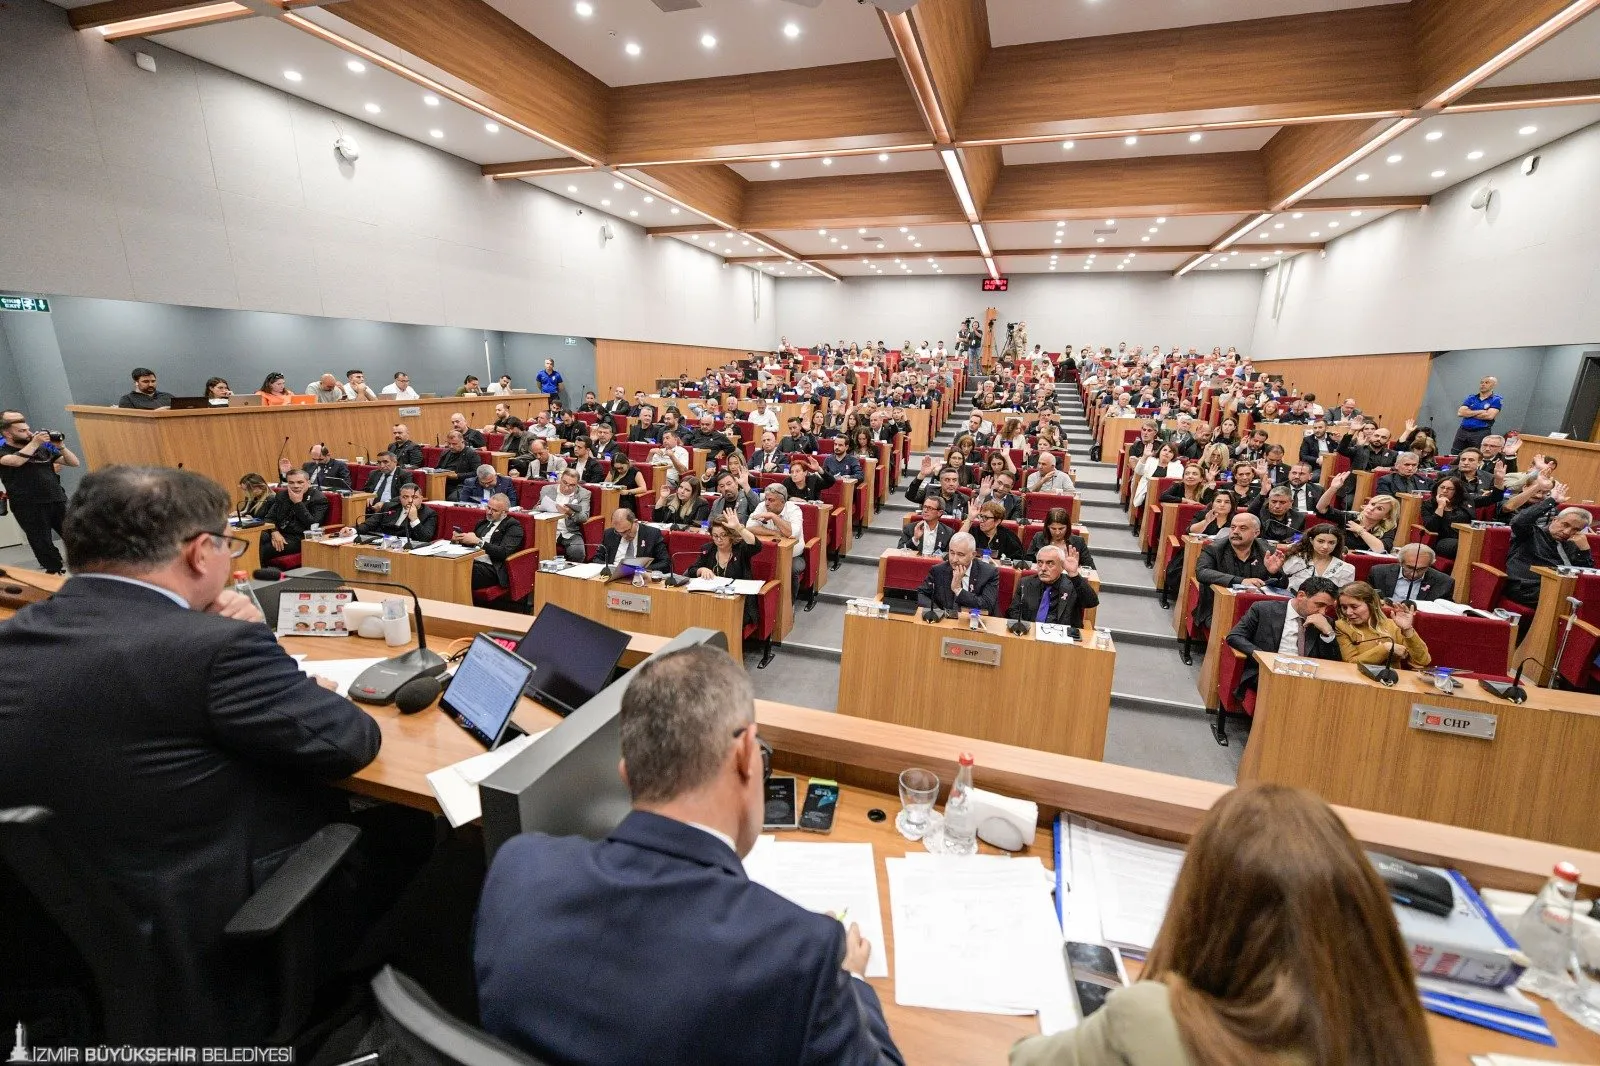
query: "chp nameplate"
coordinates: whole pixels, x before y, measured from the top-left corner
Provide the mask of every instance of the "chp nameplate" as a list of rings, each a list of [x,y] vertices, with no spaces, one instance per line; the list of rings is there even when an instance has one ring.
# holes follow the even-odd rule
[[[1494,713],[1451,709],[1415,704],[1411,708],[1410,727],[1417,729],[1494,741],[1496,734],[1498,715]]]
[[[607,591],[606,604],[609,609],[650,615],[652,607],[652,596],[644,594],[637,594],[615,590]]]
[[[357,554],[354,561],[354,568],[357,572],[387,576],[391,573],[391,559],[379,556]]]
[[[942,640],[940,649],[942,658],[982,665],[999,667],[1002,656],[1002,647],[997,644],[984,643],[948,637]]]

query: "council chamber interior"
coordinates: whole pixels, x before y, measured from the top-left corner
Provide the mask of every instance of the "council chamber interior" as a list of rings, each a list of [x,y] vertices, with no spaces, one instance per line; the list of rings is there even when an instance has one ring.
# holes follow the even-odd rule
[[[1232,1062],[1248,1049],[1322,1062],[1600,1062],[1600,530],[1600,3],[1583,0],[775,0],[7,0],[0,21],[0,901],[18,918],[0,938],[0,1027],[16,1022],[12,1062],[98,1047],[250,1050],[256,1062]],[[1259,926],[1233,931],[1259,949],[1210,970],[1186,955],[1226,941],[1228,918],[1179,903],[1244,898],[1257,842],[1278,834],[1328,862],[1362,946],[1288,949]],[[710,872],[732,875],[778,927],[752,970],[711,973],[739,927],[697,910],[730,889]],[[1253,966],[1281,967],[1298,1022],[1271,1035],[1242,1023]],[[686,755],[693,720],[747,714],[716,766]],[[1330,999],[1391,1020],[1315,1048]],[[1270,905],[1290,915],[1320,895],[1283,852]],[[257,676],[205,644],[254,625]],[[684,892],[641,854],[690,864],[705,894]],[[169,529],[198,497],[217,519]],[[649,934],[607,939],[654,907]],[[688,661],[727,686],[683,681]]]

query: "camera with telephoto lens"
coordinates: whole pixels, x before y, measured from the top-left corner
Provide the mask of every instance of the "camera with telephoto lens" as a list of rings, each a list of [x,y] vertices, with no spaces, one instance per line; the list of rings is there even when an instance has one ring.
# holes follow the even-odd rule
[[[64,442],[64,433],[56,431],[48,431],[48,439],[53,443],[59,444]]]

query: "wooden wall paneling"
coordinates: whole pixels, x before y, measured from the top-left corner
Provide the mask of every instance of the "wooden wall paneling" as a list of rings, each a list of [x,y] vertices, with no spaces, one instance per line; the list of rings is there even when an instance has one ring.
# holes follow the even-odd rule
[[[599,339],[596,343],[596,374],[602,396],[608,396],[613,385],[623,385],[630,399],[635,389],[655,394],[657,378],[676,377],[684,371],[693,376],[703,376],[707,370],[723,366],[730,361],[744,358],[749,354],[747,350],[635,341]]]
[[[788,153],[893,148],[932,143],[896,61],[876,60],[867,62],[705,79],[618,87],[611,90],[610,155],[617,166],[697,161],[727,161]]]
[[[1241,214],[1262,211],[1267,192],[1258,152],[1238,152],[1183,156],[1171,156],[1007,166],[1002,168],[984,213],[986,222],[1100,217],[1119,213],[1132,215]]]
[[[172,14],[214,4],[217,0],[103,0],[64,12],[72,28],[78,30],[94,29],[120,22]]]
[[[1486,86],[1474,89],[1462,95],[1444,109],[1447,114],[1471,111],[1517,109],[1535,107],[1568,106],[1585,103],[1600,102],[1600,78],[1527,85],[1499,86]]]
[[[1291,196],[1369,143],[1393,124],[1391,120],[1354,119],[1344,121],[1284,126],[1270,139],[1260,152],[1266,175],[1268,209],[1277,209]]]
[[[537,176],[582,172],[594,169],[586,162],[567,155],[559,158],[508,162],[482,165],[481,170],[484,176],[499,179],[516,179]]]
[[[627,176],[637,179],[653,189],[693,210],[712,218],[737,226],[742,215],[746,191],[750,183],[731,168],[722,164],[663,166],[629,171]]]
[[[1580,440],[1524,435],[1522,449],[1519,455],[1529,457],[1539,453],[1558,461],[1557,480],[1569,485],[1575,500],[1589,501],[1600,500],[1600,445]],[[1521,469],[1528,469],[1528,462],[1525,457],[1520,464]]]
[[[1398,436],[1406,419],[1417,416],[1427,387],[1432,352],[1345,356],[1298,359],[1260,359],[1253,363],[1259,372],[1283,376],[1284,382],[1301,393],[1313,393],[1324,408],[1336,407],[1346,396],[1353,396],[1361,410]],[[1448,445],[1448,435],[1441,430],[1444,445]]]
[[[1405,4],[1011,46],[992,50],[957,129],[959,142],[1025,138],[1046,138],[1120,130],[1230,122],[1274,124],[1285,120],[1398,113],[1411,106],[1415,83],[1409,60],[1410,27]]]
[[[426,3],[412,3],[407,0],[343,0],[336,11],[340,17],[454,76],[468,86],[468,95],[535,130],[571,154],[595,163],[606,153],[608,97],[603,83],[482,0],[430,0]]]
[[[1535,43],[1556,24],[1567,24],[1600,7],[1600,0],[1415,0],[1400,7],[1413,15],[1418,84],[1414,102],[1417,106],[1441,106],[1504,67],[1517,57],[1515,46]]]
[[[974,146],[959,150],[970,193],[980,218],[984,213],[1004,166],[1001,147],[996,146]]]
[[[745,197],[744,230],[781,230],[823,227],[965,223],[965,216],[943,168],[937,171],[915,171],[876,175],[752,182]]]
[[[989,23],[986,0],[923,0],[907,14],[937,96],[939,107],[952,128],[958,122],[990,51]]]

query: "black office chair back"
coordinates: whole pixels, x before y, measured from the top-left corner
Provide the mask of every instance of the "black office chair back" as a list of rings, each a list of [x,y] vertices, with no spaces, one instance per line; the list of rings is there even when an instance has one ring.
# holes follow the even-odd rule
[[[48,830],[53,813],[43,807],[0,808],[0,898],[21,903],[21,912],[6,916],[5,957],[0,959],[10,994],[33,1001],[67,1005],[81,989],[49,987],[67,972],[52,955],[64,941],[73,948],[92,981],[93,1002],[67,1006],[67,1012],[77,1016],[76,1030],[87,1013],[93,1031],[71,1036],[110,1043],[147,1042],[155,1031],[156,957],[133,915],[99,874],[71,845]],[[46,984],[30,988],[30,976]]]
[[[478,1029],[459,1020],[442,1009],[411,978],[387,965],[372,981],[371,988],[384,1022],[385,1042],[378,1058],[386,1066],[543,1066],[541,1061]]]

